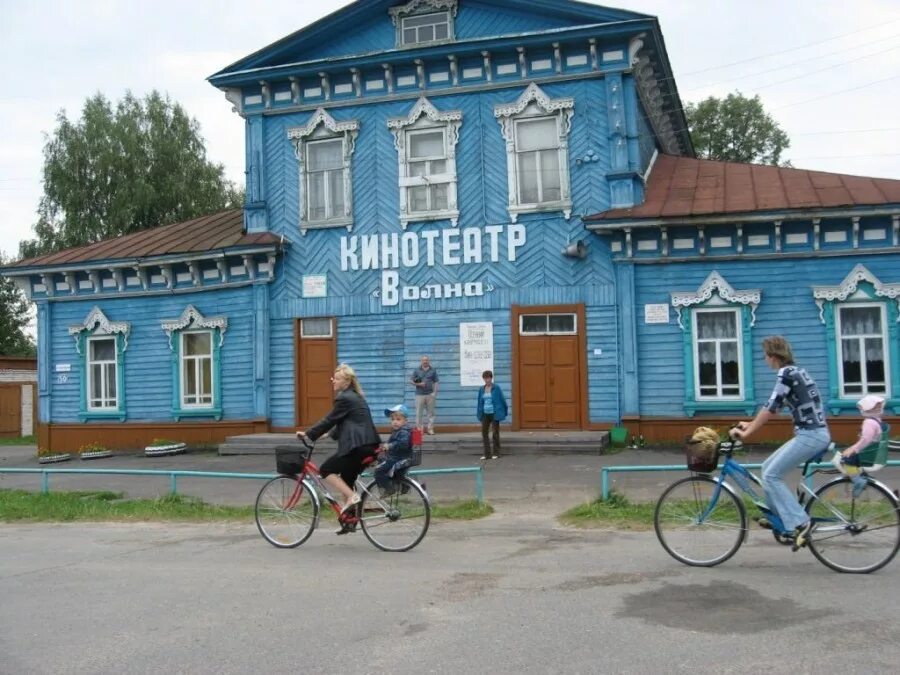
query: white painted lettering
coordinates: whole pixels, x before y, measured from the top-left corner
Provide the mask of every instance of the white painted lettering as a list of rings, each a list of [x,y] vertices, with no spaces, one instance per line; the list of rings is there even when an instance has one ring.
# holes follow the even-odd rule
[[[364,270],[378,269],[379,260],[378,249],[379,236],[376,234],[374,235],[363,235],[361,245],[361,268]]]
[[[420,290],[418,286],[404,286],[402,289],[402,298],[405,300],[418,300],[420,297]]]
[[[517,249],[525,244],[526,238],[526,230],[524,226],[520,224],[511,224],[509,227],[507,237],[508,241],[507,244],[508,248],[507,252],[508,260],[512,262],[516,260],[516,255]]]
[[[436,299],[442,299],[442,288],[441,284],[429,284],[424,287],[429,291],[430,295]]]
[[[463,256],[463,263],[482,263],[482,246],[481,231],[477,228],[467,228],[462,232]]]
[[[421,237],[426,241],[426,264],[429,266],[434,266],[435,262],[434,240],[439,236],[440,232],[437,230],[422,231]]]
[[[460,248],[459,235],[459,229],[453,228],[442,230],[442,252],[444,265],[457,265],[460,263],[459,252]]]
[[[399,237],[397,233],[381,234],[381,267],[390,269],[399,267]]]
[[[418,238],[415,232],[406,232],[402,235],[401,242],[401,258],[403,266],[408,267],[413,267],[419,264],[419,253]]]
[[[465,284],[464,291],[465,296],[470,297],[479,296],[483,296],[483,287],[482,282],[468,282]]]
[[[393,306],[399,304],[399,296],[398,292],[399,280],[399,274],[395,271],[382,271],[382,284],[381,297],[383,306]]]
[[[444,284],[443,292],[445,298],[458,297],[462,297],[463,293],[463,287],[461,283],[454,283],[452,284]]]
[[[493,262],[499,262],[499,235],[503,230],[503,226],[496,225],[492,225],[485,227],[485,232],[489,239],[490,253],[490,260]]]
[[[350,237],[341,237],[340,248],[341,269],[344,271],[359,269],[359,263],[357,253],[357,236]]]

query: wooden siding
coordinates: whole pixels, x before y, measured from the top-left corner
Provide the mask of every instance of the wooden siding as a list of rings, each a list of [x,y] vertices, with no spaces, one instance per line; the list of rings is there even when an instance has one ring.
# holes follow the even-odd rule
[[[643,324],[643,306],[648,303],[671,304],[670,293],[674,291],[695,291],[713,270],[718,271],[735,290],[759,288],[762,292],[752,336],[755,390],[754,399],[758,406],[766,401],[774,384],[774,373],[762,359],[760,342],[767,335],[782,334],[791,342],[797,364],[805,368],[817,382],[824,395],[829,391],[826,328],[819,319],[819,310],[812,296],[812,285],[838,285],[856,264],[862,263],[885,283],[900,281],[900,256],[856,256],[809,259],[789,259],[680,264],[635,266],[635,296],[640,388],[640,408],[642,415],[683,417],[684,372],[682,350],[682,335],[674,309],[670,307],[669,324]]]
[[[224,419],[249,419],[253,417],[252,364],[252,297],[250,288],[149,298],[105,299],[99,302],[81,301],[53,303],[51,334],[50,388],[51,420],[58,422],[76,421],[78,417],[82,384],[79,371],[81,358],[76,351],[74,339],[68,333],[69,326],[81,323],[96,304],[111,321],[126,321],[131,323],[131,331],[124,354],[126,411],[128,420],[148,420],[171,419],[172,395],[171,355],[166,334],[160,327],[161,320],[179,317],[189,303],[206,316],[226,315],[229,322],[221,352],[222,406]],[[62,383],[55,370],[55,364],[71,364],[71,369]]]

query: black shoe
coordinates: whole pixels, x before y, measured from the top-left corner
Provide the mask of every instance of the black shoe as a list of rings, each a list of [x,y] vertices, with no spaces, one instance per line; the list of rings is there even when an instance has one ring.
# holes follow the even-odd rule
[[[811,518],[807,523],[795,529],[794,542],[791,550],[795,552],[799,550],[799,549],[807,546],[811,533],[815,526]]]

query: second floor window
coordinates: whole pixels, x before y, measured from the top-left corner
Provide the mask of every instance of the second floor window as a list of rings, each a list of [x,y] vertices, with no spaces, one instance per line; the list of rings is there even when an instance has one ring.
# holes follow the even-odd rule
[[[517,121],[515,134],[518,202],[522,204],[539,204],[551,202],[559,202],[561,198],[561,182],[559,156],[559,137],[556,118],[541,118]]]
[[[444,130],[408,131],[407,148],[408,152],[407,163],[408,188],[407,193],[408,202],[407,207],[410,214],[446,210],[448,206],[448,184],[451,178],[447,172],[447,156]]]
[[[307,220],[313,222],[325,221],[339,217],[343,217],[345,208],[344,187],[343,141],[339,139],[308,142],[305,147],[306,155],[306,169]]]
[[[402,18],[402,28],[401,33],[402,45],[406,46],[449,39],[450,35],[450,12],[439,12],[412,16]]]

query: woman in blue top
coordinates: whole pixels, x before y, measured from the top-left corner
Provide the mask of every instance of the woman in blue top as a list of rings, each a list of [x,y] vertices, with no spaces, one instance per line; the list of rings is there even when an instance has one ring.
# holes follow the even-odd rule
[[[493,372],[487,369],[482,375],[485,384],[478,391],[476,416],[482,425],[482,434],[484,453],[481,459],[499,458],[500,441],[499,436],[499,423],[507,418],[507,405],[502,391],[499,386],[493,383]],[[488,433],[489,428],[492,429],[492,447],[489,442]]]

